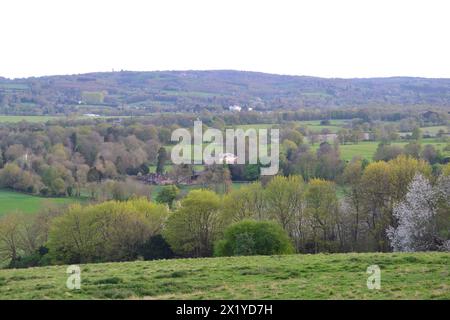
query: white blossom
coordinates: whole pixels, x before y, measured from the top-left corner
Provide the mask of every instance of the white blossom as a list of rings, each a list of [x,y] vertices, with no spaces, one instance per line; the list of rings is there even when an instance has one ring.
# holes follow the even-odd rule
[[[387,229],[387,233],[394,251],[422,251],[434,249],[434,243],[436,230],[434,220],[437,211],[436,209],[439,191],[432,187],[429,181],[420,174],[416,175],[410,184],[404,201],[400,202],[394,209],[394,215],[398,222],[397,229],[391,226]]]

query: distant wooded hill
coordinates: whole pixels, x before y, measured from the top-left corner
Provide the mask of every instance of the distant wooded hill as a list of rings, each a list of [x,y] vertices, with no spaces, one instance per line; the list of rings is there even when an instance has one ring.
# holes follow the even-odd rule
[[[9,80],[0,77],[0,114],[48,114],[91,111],[107,113],[134,110],[139,113],[184,111],[191,112],[228,110],[229,105],[240,105],[244,110],[248,107],[254,110],[266,110],[310,108],[356,107],[403,106],[450,107],[450,79],[434,79],[405,77],[352,79],[330,79],[302,76],[291,76],[249,72],[220,70],[222,71],[173,71],[133,72],[127,71],[44,77]]]

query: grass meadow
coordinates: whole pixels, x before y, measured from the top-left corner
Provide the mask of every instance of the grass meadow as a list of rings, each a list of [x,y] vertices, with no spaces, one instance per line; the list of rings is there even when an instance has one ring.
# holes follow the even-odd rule
[[[0,123],[17,123],[23,121],[35,123],[44,123],[51,120],[64,119],[64,117],[52,116],[26,116],[4,115],[0,115]]]
[[[372,161],[375,153],[378,147],[379,141],[362,141],[356,144],[349,144],[339,145],[340,154],[343,160],[349,161],[356,156],[360,156],[370,161]],[[428,138],[426,139],[422,139],[422,146],[429,144],[434,146],[437,150],[441,150],[445,156],[450,156],[450,152],[442,150],[445,148],[446,144],[436,139],[432,138]],[[409,143],[408,141],[399,141],[397,142],[393,142],[392,145],[396,145],[402,147]],[[311,148],[316,149],[319,147],[319,143],[314,144]]]
[[[70,204],[80,200],[80,199],[64,197],[58,198],[48,198],[31,195],[7,190],[0,190],[0,217],[5,214],[15,212],[19,212],[27,214],[32,214],[36,213],[47,206]]]
[[[91,264],[81,265],[81,290],[69,290],[66,286],[67,277],[66,270],[67,266],[56,266],[22,269],[0,270],[0,299],[450,299],[450,253],[349,253],[347,254],[326,254],[308,255],[302,254],[279,256],[250,256],[215,258],[183,259]],[[381,271],[381,288],[372,290],[367,289],[367,268],[371,265],[378,265]]]

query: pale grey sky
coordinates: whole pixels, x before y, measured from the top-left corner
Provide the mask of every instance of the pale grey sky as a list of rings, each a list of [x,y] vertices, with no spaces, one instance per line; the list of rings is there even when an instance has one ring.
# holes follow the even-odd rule
[[[119,70],[142,70],[235,69],[287,74],[334,77],[413,76],[436,77],[450,77],[450,1],[444,0],[291,0],[151,0],[1,0],[0,5],[0,76],[17,77]]]

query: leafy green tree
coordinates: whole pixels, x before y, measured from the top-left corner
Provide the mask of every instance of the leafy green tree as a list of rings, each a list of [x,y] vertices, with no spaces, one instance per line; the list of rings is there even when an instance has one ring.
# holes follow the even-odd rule
[[[246,220],[230,225],[225,231],[223,239],[215,243],[214,255],[219,256],[259,255],[289,254],[295,252],[292,244],[286,232],[277,223],[269,221],[261,221]]]
[[[352,243],[352,247],[355,248],[358,244],[359,234],[359,230],[361,227],[361,218],[363,206],[363,192],[361,182],[363,172],[364,168],[364,162],[359,158],[354,158],[345,168],[342,177],[344,184],[345,200],[350,204],[352,220],[351,225]]]
[[[156,201],[159,203],[164,203],[168,205],[170,207],[172,207],[173,203],[177,197],[179,193],[179,189],[174,185],[169,186],[165,187],[157,194]]]
[[[236,190],[233,190],[224,196],[223,207],[224,218],[227,223],[237,222],[246,219],[262,220],[266,218],[266,211],[267,207],[265,194],[264,190],[259,182],[255,182],[244,186]]]
[[[320,251],[337,251],[339,240],[343,239],[340,228],[338,204],[335,187],[333,182],[320,179],[312,179],[308,184],[308,189],[306,193],[306,214],[312,230],[312,238],[314,245],[314,252],[316,253]]]
[[[408,186],[411,182],[416,174],[419,173],[428,178],[431,177],[432,168],[426,161],[402,155],[388,162],[390,169],[391,176],[390,181],[392,193],[393,200],[395,203],[403,200],[408,190]]]
[[[432,145],[428,144],[426,145],[425,145],[421,153],[421,157],[425,160],[429,162],[431,165],[435,164],[439,162],[443,159],[443,155],[441,154],[440,150],[438,150]]]
[[[0,219],[0,261],[3,262],[8,261],[13,262],[17,260],[20,255],[20,243],[22,223],[23,221],[22,216],[16,213],[12,213],[5,216]]]
[[[268,211],[271,216],[272,217],[279,222],[283,229],[289,232],[292,227],[298,220],[300,218],[304,196],[304,184],[302,178],[298,176],[291,176],[287,177],[279,176],[275,176],[267,185],[265,191],[266,199],[268,207]]]
[[[301,145],[299,144],[303,143],[303,138],[302,134],[299,131],[292,129],[281,130],[281,141],[283,142],[286,140],[288,140],[292,142],[296,145]]]
[[[417,140],[421,140],[422,136],[422,132],[420,128],[419,127],[415,127],[412,132],[411,137],[412,139]]]
[[[316,173],[316,177],[332,180],[336,178],[340,174],[343,169],[343,163],[340,158],[339,149],[337,144],[333,146],[326,142],[322,142],[319,147],[317,151]]]
[[[389,251],[388,241],[385,230],[391,224],[392,216],[392,204],[391,197],[393,192],[391,183],[392,169],[387,162],[379,161],[369,164],[366,168],[361,179],[361,183],[363,194],[363,218],[367,225],[368,230],[366,242],[368,246],[366,250]]]
[[[166,150],[164,147],[161,147],[158,152],[157,161],[156,173],[161,174],[165,173],[164,172],[164,167],[168,157]]]
[[[376,161],[381,161],[379,160],[387,161],[391,160],[402,154],[403,150],[403,148],[394,145],[390,145],[385,142],[381,142],[378,146],[373,158]]]
[[[416,141],[411,141],[413,142],[410,142],[404,146],[404,152],[405,154],[415,158],[418,159],[420,158],[420,155],[422,151],[422,147],[421,143]]]
[[[170,245],[173,251],[178,255],[199,257],[212,255],[213,243],[221,232],[221,216],[220,211],[222,202],[218,195],[211,191],[207,190],[193,190],[182,200],[179,209],[170,215],[163,235]]]
[[[305,214],[304,210],[305,206],[305,185],[302,178],[299,176],[292,176],[286,177],[280,176],[276,176],[268,183],[265,189],[265,198],[267,206],[267,210],[268,216],[278,222],[287,233],[294,239],[296,247],[299,251],[303,246],[304,244],[305,226]]]
[[[65,195],[66,193],[66,186],[65,182],[62,177],[61,172],[56,168],[52,166],[48,166],[46,170],[44,171],[42,175],[42,179],[44,183],[48,188],[48,194],[51,195]]]
[[[199,181],[203,187],[213,189],[217,193],[226,193],[230,191],[231,187],[231,176],[229,168],[228,170],[228,165],[224,164],[214,164],[206,166],[205,170],[199,179]]]
[[[245,165],[244,166],[244,179],[248,181],[254,181],[260,178],[260,168],[258,164],[247,164]]]
[[[18,181],[19,176],[21,175],[21,171],[22,171],[19,166],[18,166],[14,163],[7,163],[4,167],[4,168],[0,170],[0,186],[3,187],[9,188],[13,188],[14,186]]]
[[[117,261],[132,260],[136,258],[142,245],[152,236],[160,234],[168,216],[168,211],[165,206],[152,203],[143,197],[122,202],[110,201],[99,204],[85,206],[77,205],[72,206],[67,212],[53,220],[50,228],[48,244],[49,252],[55,262],[71,263],[107,261]]]
[[[0,187],[6,188],[10,188],[16,190],[31,193],[39,193],[43,186],[40,177],[30,171],[23,170],[18,166],[14,163],[7,163],[3,169],[0,169]]]
[[[307,181],[315,176],[316,167],[317,159],[316,154],[310,150],[308,145],[301,145],[298,150],[292,162],[293,171],[297,174],[301,175],[305,181]]]

